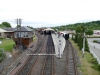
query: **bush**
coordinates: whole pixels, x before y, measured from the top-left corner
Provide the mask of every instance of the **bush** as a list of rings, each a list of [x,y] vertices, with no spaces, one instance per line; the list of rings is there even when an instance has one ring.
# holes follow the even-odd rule
[[[1,53],[0,54],[0,62],[2,62],[4,60],[5,56],[5,54]]]
[[[98,64],[97,60],[98,59],[94,58],[93,59],[92,58],[90,62],[96,65],[97,64]]]
[[[0,38],[0,40],[4,39],[5,38]]]
[[[100,64],[98,64],[98,69],[100,72]]]
[[[94,43],[97,43],[97,40],[93,40]]]

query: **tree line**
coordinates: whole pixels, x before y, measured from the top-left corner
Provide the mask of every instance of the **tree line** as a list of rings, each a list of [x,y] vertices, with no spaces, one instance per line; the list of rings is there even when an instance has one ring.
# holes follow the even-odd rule
[[[55,27],[53,28],[55,28],[62,31],[65,30],[75,30],[77,26],[84,26],[88,29],[95,30],[100,30],[100,21],[99,20],[97,21],[85,22],[81,23],[77,23],[73,24],[63,25]]]

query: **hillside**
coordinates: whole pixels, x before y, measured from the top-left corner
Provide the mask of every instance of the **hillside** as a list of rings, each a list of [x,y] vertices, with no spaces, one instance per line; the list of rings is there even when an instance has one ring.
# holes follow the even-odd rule
[[[55,28],[59,30],[67,30],[72,29],[70,30],[75,30],[75,29],[78,25],[83,26],[84,26],[88,29],[95,30],[100,30],[100,21],[90,21],[92,22],[88,22],[78,23],[66,25],[54,27]]]

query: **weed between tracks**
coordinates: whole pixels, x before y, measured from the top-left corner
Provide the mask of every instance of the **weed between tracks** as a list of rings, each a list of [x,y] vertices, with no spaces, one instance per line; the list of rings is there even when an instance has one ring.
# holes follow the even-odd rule
[[[85,51],[85,55],[83,59],[82,54],[82,49],[81,51],[76,43],[73,42],[75,41],[70,40],[73,46],[76,50],[78,54],[81,64],[78,64],[78,70],[79,70],[85,75],[100,75],[100,72],[96,70],[93,68],[91,67],[95,64],[93,64],[89,61],[92,61],[90,60],[94,58],[90,53]]]

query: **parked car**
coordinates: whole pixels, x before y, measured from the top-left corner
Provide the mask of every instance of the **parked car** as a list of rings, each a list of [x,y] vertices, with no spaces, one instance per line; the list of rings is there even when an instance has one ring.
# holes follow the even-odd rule
[[[96,40],[98,41],[96,42],[100,44],[100,40]]]

